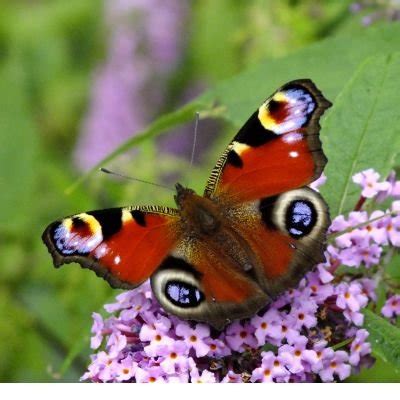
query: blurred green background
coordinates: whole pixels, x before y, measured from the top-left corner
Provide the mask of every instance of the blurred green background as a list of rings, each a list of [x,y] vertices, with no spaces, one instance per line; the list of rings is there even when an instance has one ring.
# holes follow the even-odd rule
[[[41,240],[41,233],[48,223],[61,217],[86,210],[136,204],[173,204],[170,194],[162,189],[94,173],[73,191],[65,192],[92,166],[130,137],[138,137],[137,148],[107,162],[107,166],[138,178],[169,184],[178,178],[201,191],[216,158],[247,114],[274,89],[289,79],[319,76],[329,98],[333,100],[362,61],[385,46],[400,50],[400,43],[392,33],[390,6],[377,16],[374,9],[361,9],[351,1],[263,0],[247,1],[217,0],[159,2],[84,0],[2,0],[0,10],[0,319],[0,381],[78,381],[88,363],[91,314],[118,293],[91,272],[72,264],[56,271]],[[392,367],[379,360],[374,368],[351,380],[385,381],[397,379]],[[194,111],[202,111],[195,167],[188,169],[193,135]],[[326,65],[336,78],[324,81]],[[329,45],[313,44],[322,40],[332,40]],[[260,74],[266,64],[271,72]],[[279,60],[288,68],[282,73]],[[354,51],[348,47],[355,37]],[[155,125],[147,126],[160,116]],[[179,108],[193,98],[194,102]]]

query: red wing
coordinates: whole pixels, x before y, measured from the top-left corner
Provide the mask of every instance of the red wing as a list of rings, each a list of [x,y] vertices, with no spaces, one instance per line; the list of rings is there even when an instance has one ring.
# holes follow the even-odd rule
[[[330,105],[311,80],[296,80],[288,83],[273,94],[250,118],[235,137],[222,156],[213,170],[205,191],[205,196],[212,198],[223,198],[233,203],[237,203],[254,200],[278,194],[307,185],[319,177],[326,163],[326,158],[321,148],[321,143],[319,139],[319,118]]]
[[[57,267],[65,263],[77,262],[83,267],[94,270],[96,274],[107,280],[111,286],[121,288],[131,288],[139,285],[145,280],[151,276],[179,239],[178,218],[175,210],[161,207],[137,207],[135,208],[115,208],[78,214],[53,223],[47,227],[42,237],[53,257],[54,264]]]

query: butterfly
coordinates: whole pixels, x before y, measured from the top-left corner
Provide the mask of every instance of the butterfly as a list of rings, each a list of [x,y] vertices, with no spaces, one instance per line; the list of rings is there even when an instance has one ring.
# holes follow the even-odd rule
[[[139,206],[91,211],[70,216],[52,223],[45,229],[42,238],[52,256],[55,267],[73,262],[92,270],[115,288],[132,289],[150,278],[152,290],[159,303],[167,312],[184,319],[206,322],[219,330],[234,319],[251,317],[287,289],[294,287],[306,273],[318,263],[323,262],[327,230],[330,223],[328,207],[321,195],[307,186],[320,177],[327,160],[321,147],[319,119],[331,104],[308,78],[289,82],[280,88],[255,111],[229,144],[213,169],[202,196],[178,183],[174,198],[178,209],[160,206]]]

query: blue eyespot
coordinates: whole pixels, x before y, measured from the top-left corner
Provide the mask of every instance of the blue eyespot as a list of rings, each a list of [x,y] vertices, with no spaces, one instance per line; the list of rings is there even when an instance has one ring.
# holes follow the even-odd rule
[[[310,233],[314,227],[317,221],[317,214],[316,210],[314,206],[310,201],[306,200],[296,200],[291,203],[287,209],[286,214],[286,228],[291,236],[296,238],[300,238]]]
[[[195,307],[199,305],[204,299],[203,293],[194,286],[188,283],[180,281],[175,280],[171,280],[166,283],[165,290],[165,294],[168,299],[175,305],[179,307],[186,308]]]

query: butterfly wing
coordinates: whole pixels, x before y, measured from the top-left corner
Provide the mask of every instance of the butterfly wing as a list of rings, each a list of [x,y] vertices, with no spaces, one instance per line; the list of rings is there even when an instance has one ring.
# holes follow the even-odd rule
[[[214,199],[223,199],[228,202],[237,203],[253,200],[282,193],[286,191],[307,185],[319,177],[326,163],[326,158],[321,148],[321,143],[319,139],[319,120],[324,111],[331,105],[323,96],[311,80],[302,79],[290,82],[279,89],[269,98],[260,107],[249,119],[234,138],[219,160],[210,177],[205,190],[205,196]]]
[[[177,211],[166,207],[152,207],[115,208],[77,214],[52,223],[45,230],[42,237],[52,256],[56,268],[65,263],[78,262],[82,267],[91,269],[97,274],[109,282],[112,287],[128,289],[139,285],[153,274],[156,269],[179,240],[180,234]]]
[[[297,284],[307,271],[311,270],[317,264],[324,261],[324,253],[326,238],[326,233],[330,223],[328,207],[319,193],[307,187],[292,190],[279,195],[241,204],[229,210],[227,216],[235,230],[245,239],[252,252],[259,259],[254,271],[257,281],[266,293],[272,298]]]

